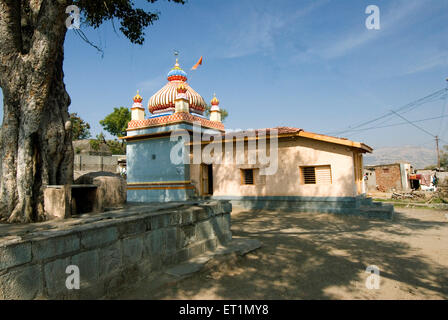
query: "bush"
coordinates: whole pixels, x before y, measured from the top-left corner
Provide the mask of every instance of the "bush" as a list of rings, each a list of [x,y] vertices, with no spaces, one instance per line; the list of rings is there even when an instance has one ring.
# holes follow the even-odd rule
[[[98,151],[100,148],[100,141],[98,140],[90,140],[90,145],[93,150]]]

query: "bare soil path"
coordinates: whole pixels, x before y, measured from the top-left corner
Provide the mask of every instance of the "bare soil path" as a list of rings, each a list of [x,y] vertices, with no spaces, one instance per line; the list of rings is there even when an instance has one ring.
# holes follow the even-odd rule
[[[448,212],[435,210],[396,208],[397,212],[393,221],[374,221],[356,217],[327,214],[274,212],[270,211],[240,211],[232,213],[232,229],[234,237],[246,237],[261,240],[263,247],[245,256],[198,273],[177,283],[149,292],[143,283],[137,288],[123,294],[120,298],[135,299],[448,299]],[[368,290],[365,284],[368,275],[365,271],[368,265],[377,265],[380,270],[380,289]]]

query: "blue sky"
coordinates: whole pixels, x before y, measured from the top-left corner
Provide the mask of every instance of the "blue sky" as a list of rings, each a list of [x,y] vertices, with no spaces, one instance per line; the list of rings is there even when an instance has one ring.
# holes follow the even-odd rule
[[[161,11],[160,20],[146,30],[147,40],[143,46],[132,45],[123,35],[114,33],[111,23],[107,23],[97,30],[82,28],[90,40],[104,49],[104,58],[69,30],[65,46],[65,82],[72,101],[70,112],[76,112],[91,124],[93,136],[101,131],[100,121],[117,106],[129,107],[138,88],[146,105],[150,97],[165,84],[166,74],[174,63],[173,48],[180,51],[180,65],[188,72],[190,85],[209,102],[214,92],[230,114],[225,123],[227,128],[236,129],[290,126],[320,133],[334,133],[353,125],[376,117],[447,86],[448,68],[448,0],[349,0],[345,1],[317,0],[312,1],[298,0],[190,0],[183,6],[162,1],[150,6]],[[409,125],[388,128],[342,133],[345,137],[366,143],[375,148],[390,146],[411,145],[433,147],[434,143],[431,137]],[[436,100],[403,115],[412,120],[442,116],[445,100]],[[417,123],[448,142],[448,118]],[[372,3],[381,9],[381,30],[367,30],[365,8]],[[205,63],[196,71],[188,71],[201,55]],[[404,122],[397,117],[389,120],[386,124]],[[138,5],[146,2],[137,0]]]

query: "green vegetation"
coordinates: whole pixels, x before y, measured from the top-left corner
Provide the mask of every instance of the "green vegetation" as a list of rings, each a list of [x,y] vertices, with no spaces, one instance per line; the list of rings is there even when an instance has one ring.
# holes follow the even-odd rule
[[[121,143],[118,141],[113,140],[109,140],[108,139],[107,144],[110,150],[113,155],[125,155],[126,153],[126,144],[122,143]]]
[[[72,140],[80,140],[89,138],[91,136],[90,129],[90,124],[85,121],[80,117],[79,117],[77,113],[70,113],[70,119],[72,127]]]
[[[444,145],[441,151],[440,152],[440,164],[441,168],[448,168],[448,145]],[[423,169],[429,170],[433,170],[437,168],[437,165],[431,165],[426,167]]]
[[[90,143],[91,148],[95,151],[100,151],[101,144],[102,145],[106,145],[109,149],[112,154],[118,155],[122,155],[126,154],[126,146],[125,144],[115,140],[106,140],[104,135],[105,134],[101,133],[96,136],[96,139],[92,139],[89,141]]]
[[[91,148],[95,151],[99,151],[100,147],[100,143],[101,143],[100,141],[96,139],[92,139],[91,141],[90,139],[90,144]]]
[[[114,108],[114,111],[108,115],[102,120],[100,122],[101,126],[103,126],[105,130],[115,137],[121,137],[126,135],[126,131],[128,123],[131,119],[131,113],[129,109],[124,107]]]

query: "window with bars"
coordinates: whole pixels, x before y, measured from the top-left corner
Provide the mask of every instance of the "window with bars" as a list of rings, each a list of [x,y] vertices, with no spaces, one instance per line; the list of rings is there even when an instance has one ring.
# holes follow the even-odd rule
[[[241,170],[242,180],[242,184],[247,185],[254,185],[254,169],[243,169]]]
[[[301,183],[304,184],[331,184],[332,182],[331,171],[331,166],[329,165],[325,165],[323,166],[308,166],[300,167],[301,173]]]

